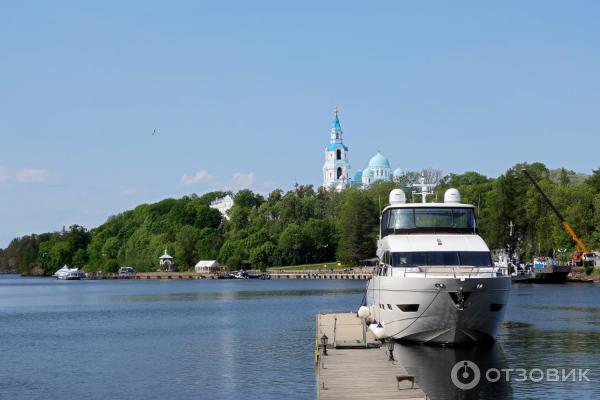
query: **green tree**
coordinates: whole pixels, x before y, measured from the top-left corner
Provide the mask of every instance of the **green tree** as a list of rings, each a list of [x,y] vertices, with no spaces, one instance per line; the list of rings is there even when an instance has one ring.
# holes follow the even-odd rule
[[[600,168],[593,170],[593,174],[588,178],[585,181],[585,183],[593,188],[596,193],[600,193]]]
[[[312,263],[330,261],[334,260],[337,242],[335,224],[329,220],[309,219],[302,227],[302,236],[305,247],[304,251],[308,259],[307,261]]]
[[[293,265],[300,264],[307,261],[306,259],[306,255],[303,251],[305,247],[305,241],[300,226],[294,223],[291,223],[284,229],[279,238],[278,245],[278,249],[282,262],[286,265]]]
[[[200,238],[200,232],[195,227],[188,225],[184,225],[179,231],[176,236],[175,257],[179,265],[180,269],[189,269],[193,267],[198,260],[197,243]]]
[[[346,263],[356,265],[362,259],[373,257],[375,254],[375,248],[378,216],[377,207],[367,196],[360,192],[352,189],[347,191],[346,195],[341,206],[339,216],[337,223],[339,235],[338,253],[338,257]]]
[[[88,257],[87,255],[87,251],[85,249],[81,248],[77,250],[76,250],[72,258],[72,265],[75,267],[82,268],[86,265]]]
[[[261,245],[255,248],[250,251],[250,261],[253,267],[263,270],[273,265],[276,251],[276,248],[274,244],[270,242],[266,242]]]
[[[223,243],[223,238],[221,232],[216,229],[212,228],[203,228],[199,233],[198,238],[196,242],[196,250],[198,259],[208,260],[217,259],[220,249]]]

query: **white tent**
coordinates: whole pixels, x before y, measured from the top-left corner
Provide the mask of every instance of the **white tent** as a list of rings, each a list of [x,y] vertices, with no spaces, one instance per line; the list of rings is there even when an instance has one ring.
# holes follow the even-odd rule
[[[220,267],[219,263],[215,260],[200,260],[195,266],[195,271],[198,273],[209,273],[217,271]]]

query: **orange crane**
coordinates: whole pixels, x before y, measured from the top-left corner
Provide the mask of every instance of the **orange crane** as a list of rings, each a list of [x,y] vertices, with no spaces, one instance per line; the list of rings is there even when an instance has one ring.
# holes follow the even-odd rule
[[[582,241],[576,234],[573,229],[570,225],[564,218],[558,210],[553,204],[535,180],[524,167],[521,171],[525,174],[542,196],[546,202],[553,211],[560,221],[564,228],[569,234],[574,242],[576,243],[577,249],[576,255],[572,258],[576,261],[582,261],[584,254],[589,252],[589,250]]]

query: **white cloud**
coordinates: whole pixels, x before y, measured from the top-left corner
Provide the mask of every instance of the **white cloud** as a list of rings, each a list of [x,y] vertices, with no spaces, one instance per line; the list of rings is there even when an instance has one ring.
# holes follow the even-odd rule
[[[33,182],[38,183],[47,181],[49,177],[49,171],[46,169],[23,169],[16,171],[15,176],[17,181],[23,183],[29,183]]]
[[[247,188],[248,188],[253,184],[255,180],[255,176],[254,172],[245,173],[239,172],[235,172],[232,176],[232,182],[234,187],[242,189]]]
[[[188,185],[196,184],[197,183],[211,180],[213,177],[205,170],[200,170],[195,173],[196,174],[190,175],[184,174],[181,178],[181,183]]]
[[[40,183],[47,182],[50,178],[50,174],[49,170],[45,169],[37,168],[26,168],[14,171],[7,168],[3,166],[0,166],[0,183]]]
[[[10,172],[4,167],[2,166],[0,166],[0,183],[8,182],[11,178]]]

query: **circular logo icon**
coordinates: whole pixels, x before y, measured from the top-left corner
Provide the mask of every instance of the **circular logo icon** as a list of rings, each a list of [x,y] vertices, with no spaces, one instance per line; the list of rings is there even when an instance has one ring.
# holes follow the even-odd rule
[[[469,390],[475,387],[479,382],[481,377],[479,368],[474,362],[466,360],[462,360],[454,365],[451,371],[451,378],[454,385],[458,388],[464,390]]]

